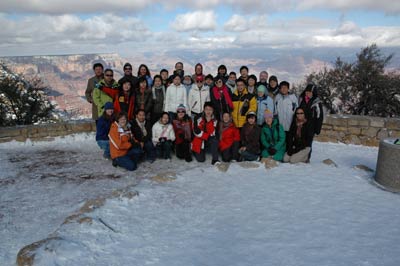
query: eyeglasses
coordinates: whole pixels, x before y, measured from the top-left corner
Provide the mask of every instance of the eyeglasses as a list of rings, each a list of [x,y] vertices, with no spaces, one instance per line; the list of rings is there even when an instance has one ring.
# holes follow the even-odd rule
[[[296,113],[296,115],[304,114],[304,112],[300,112],[302,113]]]
[[[104,76],[109,77],[113,77],[113,75],[111,74],[107,74]]]

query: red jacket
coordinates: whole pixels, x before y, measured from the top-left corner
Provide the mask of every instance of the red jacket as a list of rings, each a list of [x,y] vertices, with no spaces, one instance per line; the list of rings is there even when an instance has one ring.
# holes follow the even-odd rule
[[[192,128],[192,122],[190,118],[189,119],[177,120],[179,119],[173,120],[173,126],[175,134],[176,139],[175,140],[175,144],[180,144],[184,142],[185,140],[190,141],[191,141],[192,134],[191,136]]]
[[[224,151],[226,149],[231,147],[234,142],[240,142],[240,133],[233,123],[229,123],[231,124],[226,128],[224,129],[220,128],[220,134],[219,149],[220,151]]]
[[[204,141],[207,141],[210,136],[215,136],[217,124],[217,120],[215,119],[211,119],[208,123],[204,117],[200,117],[197,121],[198,127],[200,129],[200,133],[198,134],[194,133],[194,138],[192,142],[192,151],[199,153],[201,152],[201,149],[204,149]]]

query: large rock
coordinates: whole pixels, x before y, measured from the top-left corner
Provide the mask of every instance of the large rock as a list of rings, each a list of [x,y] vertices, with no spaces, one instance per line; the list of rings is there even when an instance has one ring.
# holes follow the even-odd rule
[[[379,146],[378,158],[377,162],[376,173],[375,178],[377,182],[392,191],[400,192],[400,145],[394,144],[394,139],[387,139],[385,140],[381,140]]]

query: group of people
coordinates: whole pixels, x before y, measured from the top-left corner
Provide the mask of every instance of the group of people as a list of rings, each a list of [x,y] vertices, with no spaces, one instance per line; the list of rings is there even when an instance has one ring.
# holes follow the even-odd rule
[[[213,165],[219,163],[219,157],[225,162],[247,160],[273,160],[293,163],[310,161],[313,136],[320,133],[323,117],[322,103],[318,97],[316,87],[310,83],[299,97],[290,92],[290,84],[286,81],[278,82],[277,76],[270,76],[263,70],[258,77],[249,74],[248,66],[241,66],[239,76],[234,72],[228,72],[225,65],[219,65],[216,76],[203,74],[203,67],[200,63],[196,64],[193,75],[186,75],[182,62],[177,62],[171,76],[165,68],[153,77],[146,65],[140,64],[136,77],[132,73],[132,64],[126,63],[123,68],[124,76],[116,82],[113,69],[105,69],[101,63],[93,64],[94,76],[89,79],[85,97],[92,105],[93,117],[96,121],[96,140],[99,146],[104,152],[104,157],[112,160],[113,165],[135,171],[140,161],[146,160],[152,163],[158,158],[170,159],[173,152],[177,158],[191,162],[193,157],[199,162],[205,162],[207,152],[211,153]]]

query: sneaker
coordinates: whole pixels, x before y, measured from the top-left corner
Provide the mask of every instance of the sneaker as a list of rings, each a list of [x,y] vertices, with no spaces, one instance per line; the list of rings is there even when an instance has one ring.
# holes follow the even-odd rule
[[[113,167],[117,167],[117,162],[114,158],[112,161],[112,165]]]
[[[212,160],[212,165],[217,165],[221,163],[219,160]]]
[[[186,162],[191,162],[192,161],[192,157],[188,157],[186,158],[185,159]]]

